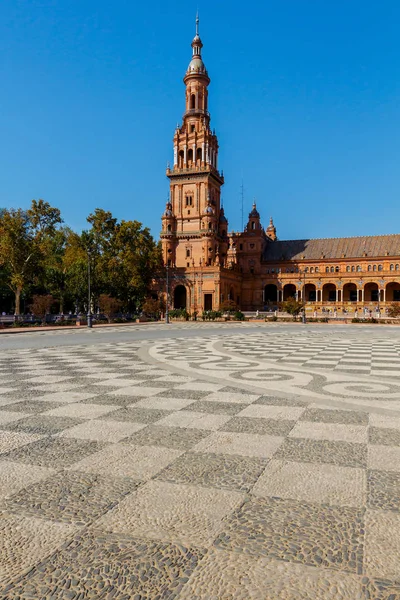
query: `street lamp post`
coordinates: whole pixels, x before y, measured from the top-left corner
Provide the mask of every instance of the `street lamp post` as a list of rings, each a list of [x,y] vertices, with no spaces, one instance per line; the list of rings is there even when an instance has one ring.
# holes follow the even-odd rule
[[[91,281],[90,256],[90,252],[88,252],[88,301],[87,322],[87,326],[88,328],[92,328],[92,324],[91,303]]]
[[[306,324],[306,292],[305,287],[306,283],[306,272],[304,268],[303,273],[301,270],[300,273],[304,275],[303,287],[302,296],[302,300],[304,305],[302,315],[302,320],[303,324]]]
[[[165,324],[169,324],[169,276],[169,268],[167,263],[166,268],[166,303],[165,320]]]

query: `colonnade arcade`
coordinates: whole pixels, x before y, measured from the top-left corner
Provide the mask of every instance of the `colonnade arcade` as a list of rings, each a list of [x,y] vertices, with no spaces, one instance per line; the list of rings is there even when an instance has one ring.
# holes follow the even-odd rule
[[[366,282],[361,281],[344,282],[328,282],[324,283],[320,282],[314,283],[295,282],[276,284],[271,282],[263,287],[263,303],[267,305],[285,301],[289,298],[293,297],[300,301],[305,301],[306,303],[325,304],[348,303],[356,303],[367,304],[380,302],[381,303],[388,303],[400,301],[400,283],[393,281],[370,281]]]

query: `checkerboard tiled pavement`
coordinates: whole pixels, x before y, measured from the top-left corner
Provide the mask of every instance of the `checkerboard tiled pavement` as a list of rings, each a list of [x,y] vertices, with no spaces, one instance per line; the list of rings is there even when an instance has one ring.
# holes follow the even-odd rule
[[[392,377],[400,377],[400,339],[397,337],[393,339],[389,336],[354,339],[354,335],[351,337],[319,334],[303,335],[295,335],[275,331],[266,338],[264,334],[247,336],[237,336],[224,343],[224,347],[245,357],[266,359],[277,363],[336,370],[337,371],[358,373],[375,376]]]
[[[162,599],[295,599],[398,600],[400,596],[400,417],[354,410],[332,409],[294,397],[280,398],[248,392],[219,383],[212,383],[145,363],[137,356],[138,343],[122,343],[13,352],[0,359],[0,498],[1,520],[0,598],[7,599]]]

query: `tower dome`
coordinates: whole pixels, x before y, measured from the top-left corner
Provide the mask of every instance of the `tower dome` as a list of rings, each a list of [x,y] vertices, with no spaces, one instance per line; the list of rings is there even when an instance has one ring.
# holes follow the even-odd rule
[[[253,201],[252,210],[249,214],[249,218],[260,218],[260,215],[256,207],[256,203],[254,202]]]

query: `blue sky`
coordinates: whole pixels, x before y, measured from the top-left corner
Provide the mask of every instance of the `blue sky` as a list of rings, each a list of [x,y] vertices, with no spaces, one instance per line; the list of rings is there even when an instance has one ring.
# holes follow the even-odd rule
[[[209,106],[220,145],[219,165],[225,172],[224,203],[231,230],[241,228],[240,188],[243,177],[246,215],[255,197],[265,226],[272,214],[281,239],[394,233],[400,231],[400,54],[399,36],[400,4],[397,0],[257,0],[251,3],[211,1],[138,2],[123,0],[4,0],[0,4],[0,206],[28,207],[31,198],[42,198],[61,209],[66,223],[79,230],[86,227],[85,217],[97,207],[111,210],[118,219],[140,219],[157,237],[168,190],[165,168],[172,155],[172,135],[184,109],[184,87],[182,79],[190,59],[196,9],[199,5],[203,56],[211,78]]]

